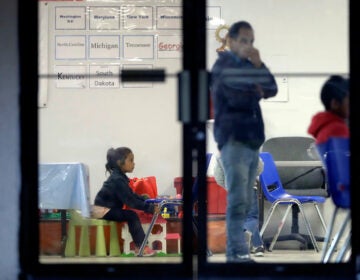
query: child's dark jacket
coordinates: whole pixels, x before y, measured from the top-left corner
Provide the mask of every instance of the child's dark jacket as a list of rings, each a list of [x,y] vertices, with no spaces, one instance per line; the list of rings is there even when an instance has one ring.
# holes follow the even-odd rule
[[[102,187],[95,197],[94,205],[101,206],[109,208],[122,208],[126,204],[128,207],[144,211],[148,213],[154,213],[154,205],[152,204],[146,203],[144,198],[137,194],[133,192],[129,185],[129,178],[122,172],[118,169],[115,169],[104,183]]]

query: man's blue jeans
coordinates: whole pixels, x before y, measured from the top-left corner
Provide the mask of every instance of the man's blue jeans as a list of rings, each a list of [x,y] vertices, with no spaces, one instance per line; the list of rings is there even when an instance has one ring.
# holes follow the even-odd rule
[[[238,255],[245,255],[249,254],[249,250],[248,245],[245,240],[244,227],[245,221],[253,203],[254,184],[256,179],[259,156],[259,150],[252,149],[243,143],[231,139],[221,148],[221,159],[223,166],[225,175],[225,179],[228,190],[227,197],[226,225],[227,229],[227,242],[226,255],[228,258],[235,257]]]

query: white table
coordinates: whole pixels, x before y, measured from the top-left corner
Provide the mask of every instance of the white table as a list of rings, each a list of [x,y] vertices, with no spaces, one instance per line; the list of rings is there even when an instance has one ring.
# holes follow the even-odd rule
[[[38,192],[39,196],[39,209],[56,209],[60,210],[61,216],[61,240],[62,254],[64,257],[64,250],[67,238],[66,223],[67,225],[66,214],[67,209],[73,209],[80,210],[82,215],[85,217],[90,217],[89,186],[89,182],[88,169],[86,165],[78,162],[72,163],[43,163],[39,165],[39,188]]]
[[[86,217],[90,216],[89,188],[88,169],[83,163],[76,162],[72,163],[42,163],[39,167],[39,209],[73,209],[80,210],[82,215]]]

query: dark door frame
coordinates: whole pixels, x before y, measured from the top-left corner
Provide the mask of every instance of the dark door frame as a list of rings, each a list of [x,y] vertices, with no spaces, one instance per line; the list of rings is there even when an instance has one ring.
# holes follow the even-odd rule
[[[207,101],[203,94],[206,69],[206,28],[205,24],[206,0],[183,0],[183,33],[184,45],[183,70],[189,72],[191,78],[190,89],[190,120],[183,125],[183,165],[184,185],[191,185],[192,169],[195,164],[198,170],[199,186],[199,212],[198,217],[199,227],[198,250],[194,250],[192,244],[192,192],[184,188],[184,251],[184,262],[178,265],[134,265],[118,266],[85,264],[81,265],[43,265],[39,263],[39,237],[37,208],[38,172],[38,109],[37,105],[38,83],[38,39],[37,35],[38,11],[38,0],[18,1],[19,12],[18,21],[19,29],[20,81],[21,177],[22,175],[20,229],[19,240],[21,279],[80,279],[85,276],[89,279],[99,279],[100,277],[108,279],[130,279],[134,277],[181,279],[190,279],[194,277],[220,279],[235,277],[239,279],[261,277],[265,279],[276,279],[283,277],[298,279],[303,278],[352,279],[359,270],[355,263],[359,256],[359,240],[353,237],[352,243],[354,256],[351,262],[346,264],[268,264],[238,265],[211,263],[207,262],[206,249],[207,244],[206,233],[206,128],[203,116],[207,109]],[[350,21],[349,19],[350,41],[351,107],[350,127],[352,135],[351,147],[352,157],[351,161],[352,165],[351,172],[354,184],[352,202],[353,236],[359,236],[359,208],[354,191],[360,173],[355,169],[356,159],[360,154],[359,149],[360,138],[358,126],[355,121],[359,118],[360,110],[358,110],[360,87],[356,81],[359,75],[360,63],[359,53],[360,47],[357,26],[359,9],[353,0],[349,0]],[[198,264],[194,268],[192,259],[194,254],[198,256]]]

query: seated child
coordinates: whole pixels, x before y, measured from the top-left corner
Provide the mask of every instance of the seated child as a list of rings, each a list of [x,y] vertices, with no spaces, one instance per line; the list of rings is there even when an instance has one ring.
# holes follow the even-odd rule
[[[133,192],[129,185],[129,179],[126,175],[126,173],[131,173],[135,167],[134,156],[130,148],[124,147],[120,147],[116,149],[112,148],[108,150],[107,155],[106,172],[110,173],[108,179],[104,182],[102,187],[96,195],[94,203],[98,209],[102,207],[102,213],[99,218],[106,220],[120,222],[128,222],[129,231],[135,244],[135,253],[138,254],[142,243],[145,237],[145,234],[138,216],[135,211],[128,209],[124,209],[125,204],[130,207],[136,209],[141,210],[147,213],[159,213],[159,208],[157,205],[146,203],[145,198]],[[149,246],[145,246],[143,253],[143,256],[152,256],[156,253]]]

